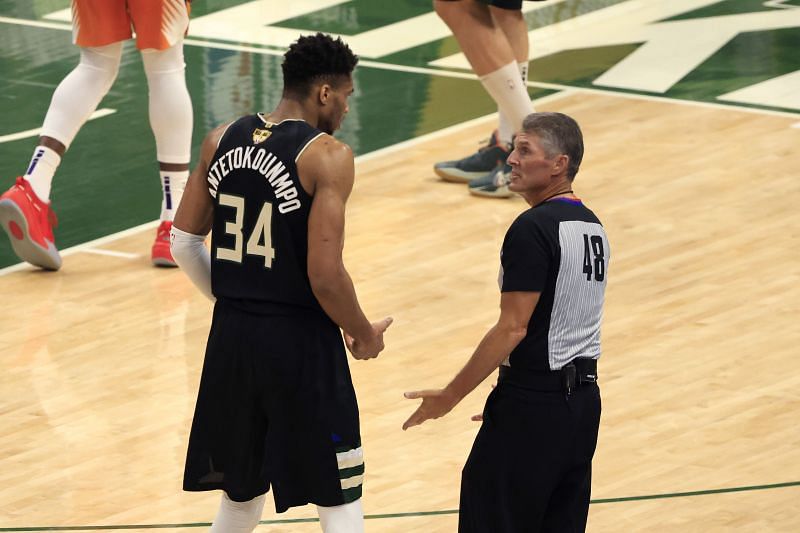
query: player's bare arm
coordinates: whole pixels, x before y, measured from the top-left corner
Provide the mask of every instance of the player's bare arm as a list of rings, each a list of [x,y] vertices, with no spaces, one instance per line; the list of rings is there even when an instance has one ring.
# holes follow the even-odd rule
[[[355,358],[362,359],[376,357],[384,347],[383,332],[391,323],[391,317],[373,324],[369,322],[359,304],[352,281],[345,267],[342,255],[344,244],[345,206],[353,187],[354,177],[353,153],[350,147],[326,134],[311,145],[298,161],[298,171],[302,181],[314,198],[309,217],[308,228],[308,274],[312,289],[323,309],[344,330],[348,348]]]
[[[526,336],[528,324],[541,294],[537,292],[503,292],[501,296],[501,308],[499,320],[485,335],[469,360],[463,368],[444,389],[415,391],[404,393],[407,399],[423,399],[422,403],[403,425],[404,430],[420,424],[429,419],[438,418],[446,414],[485,379],[489,376]]]

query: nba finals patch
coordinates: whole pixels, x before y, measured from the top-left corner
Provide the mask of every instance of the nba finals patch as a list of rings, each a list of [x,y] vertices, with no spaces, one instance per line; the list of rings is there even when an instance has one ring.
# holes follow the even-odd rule
[[[263,142],[267,140],[272,133],[272,132],[266,129],[261,129],[257,128],[253,131],[252,138],[254,144],[258,144]]]

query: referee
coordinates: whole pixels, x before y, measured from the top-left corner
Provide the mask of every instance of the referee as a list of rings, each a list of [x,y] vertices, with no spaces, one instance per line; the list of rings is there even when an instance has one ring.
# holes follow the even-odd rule
[[[583,140],[578,123],[561,113],[533,113],[526,117],[507,162],[512,166],[509,188],[524,197],[531,208],[522,213],[508,229],[502,246],[500,279],[501,311],[497,324],[488,331],[465,366],[444,389],[409,392],[405,397],[423,401],[403,426],[403,430],[444,415],[499,366],[498,385],[488,397],[482,417],[483,421],[462,474],[458,532],[585,532],[590,496],[592,458],[596,447],[601,407],[596,367],[600,352],[600,329],[610,250],[606,234],[598,218],[573,194],[572,185],[582,160]]]

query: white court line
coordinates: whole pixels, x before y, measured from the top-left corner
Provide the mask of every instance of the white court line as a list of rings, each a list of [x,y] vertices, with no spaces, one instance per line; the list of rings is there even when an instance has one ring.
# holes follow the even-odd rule
[[[155,220],[140,225],[77,245],[64,249],[59,252],[62,257],[70,256],[84,251],[87,249],[91,249],[146,230],[153,230],[159,226],[161,220]],[[38,268],[23,262],[0,269],[0,276],[23,270],[39,270]]]
[[[51,29],[66,30],[71,31],[72,27],[71,24],[60,23],[56,22],[48,22],[14,18],[0,16],[0,23],[4,23],[18,25]]]
[[[0,136],[0,143],[4,143],[34,136],[38,136],[41,131],[41,127],[10,134]],[[101,108],[92,113],[87,120],[92,120],[115,113],[116,109],[106,108]]]
[[[137,259],[141,257],[141,254],[136,254],[109,250],[93,248],[84,248],[81,252],[87,253],[129,259]]]

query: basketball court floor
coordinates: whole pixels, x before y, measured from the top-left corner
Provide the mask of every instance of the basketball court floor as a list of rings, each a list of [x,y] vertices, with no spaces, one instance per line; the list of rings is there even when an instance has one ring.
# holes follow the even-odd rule
[[[532,44],[529,90],[537,109],[570,113],[583,127],[587,152],[574,189],[606,225],[612,249],[599,374],[603,409],[588,527],[589,532],[800,532],[800,261],[800,0],[553,0],[524,4]],[[462,186],[442,182],[432,173],[433,162],[469,154],[496,126],[496,110],[427,0],[252,0],[197,0],[186,45],[187,79],[195,110],[194,157],[205,131],[233,117],[274,106],[281,95],[280,55],[299,34],[318,30],[343,36],[363,59],[355,74],[356,91],[340,137],[355,149],[356,183],[349,205],[345,258],[368,316],[396,318],[378,360],[350,362],[361,409],[366,468],[364,499],[367,532],[453,532],[456,527],[460,471],[479,426],[468,418],[480,411],[493,381],[487,380],[446,417],[404,432],[399,428],[417,404],[402,397],[404,391],[445,385],[497,317],[499,248],[509,223],[528,206],[520,199],[477,199]],[[4,237],[0,247],[0,531],[194,531],[207,529],[217,509],[219,493],[182,493],[183,461],[212,307],[180,271],[152,268],[148,256],[158,217],[160,191],[146,109],[147,89],[137,51],[127,44],[119,79],[75,140],[55,178],[52,199],[61,224],[55,233],[65,264],[56,274],[18,264]],[[0,0],[0,188],[6,189],[28,163],[52,90],[77,62],[77,49],[70,44],[69,0]],[[276,515],[269,496],[259,532],[318,532],[313,505]]]

